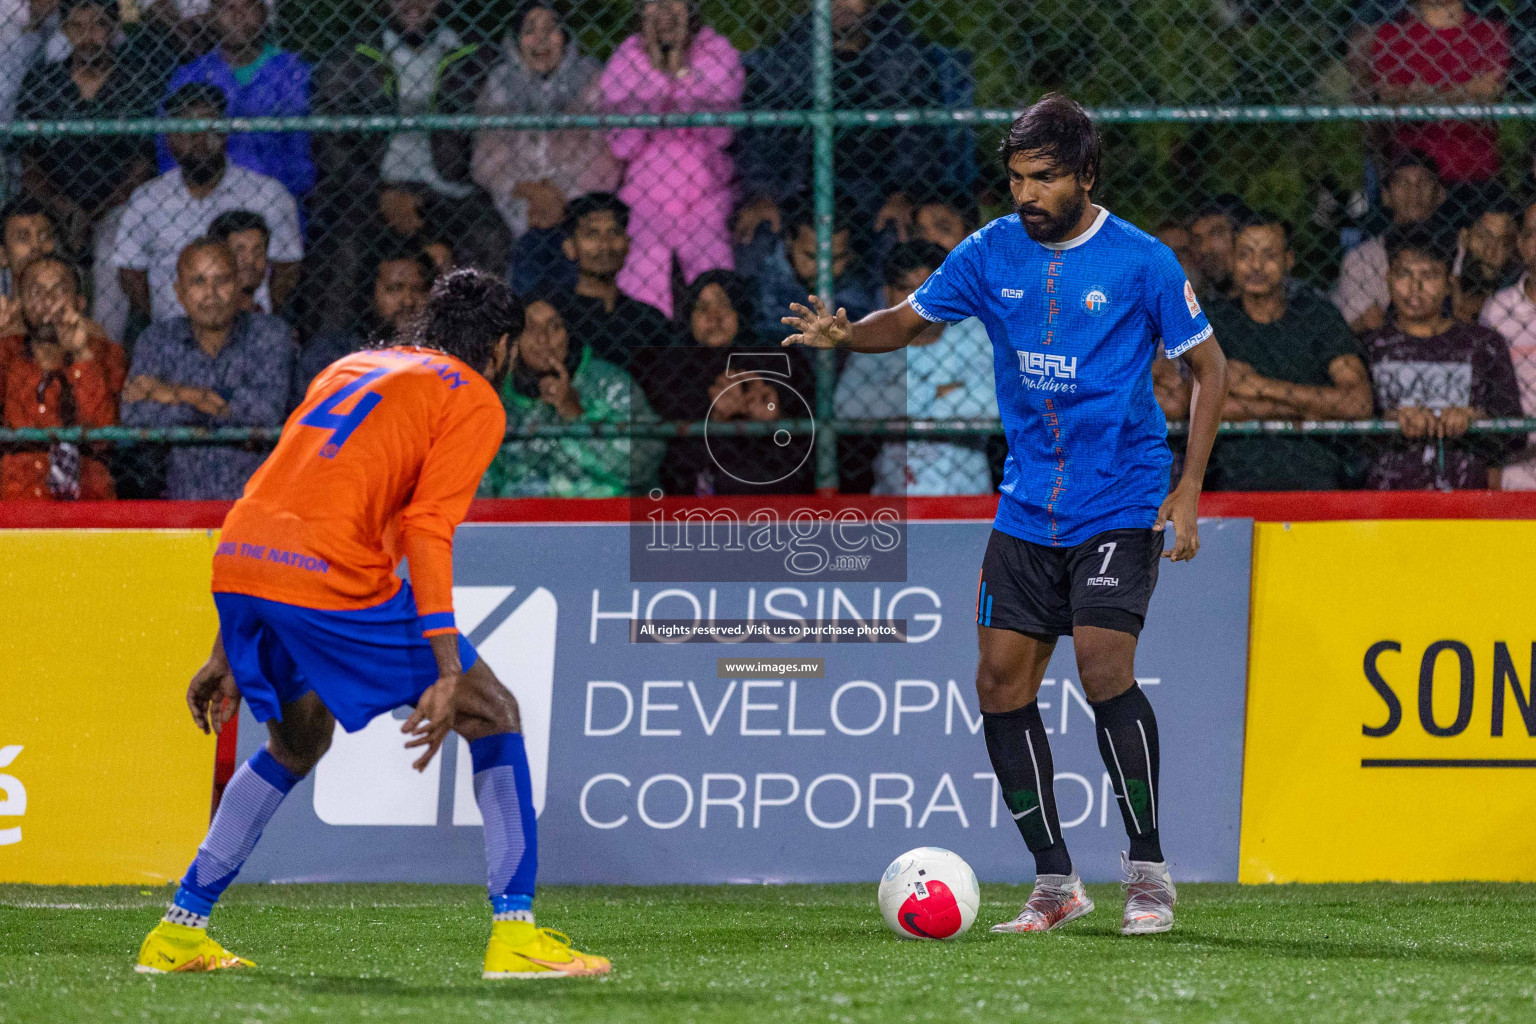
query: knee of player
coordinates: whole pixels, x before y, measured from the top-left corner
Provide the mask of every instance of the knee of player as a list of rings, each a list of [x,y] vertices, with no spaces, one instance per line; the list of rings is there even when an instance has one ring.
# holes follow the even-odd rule
[[[295,775],[301,777],[308,776],[330,747],[332,739],[332,732],[315,730],[296,735],[270,736],[267,745],[268,751],[278,762]]]
[[[520,731],[520,715],[516,699],[483,662],[479,662],[462,678],[460,694],[460,716],[469,728],[487,735],[499,733]]]
[[[976,679],[976,688],[980,705],[983,710],[1010,710],[1014,707],[1033,698],[1033,694],[1027,693],[1030,681],[1017,669],[999,662],[991,662],[984,658],[978,664]]]
[[[978,662],[975,684],[979,695],[984,695],[995,692],[1008,684],[1008,678],[1000,666],[989,664],[985,659]]]
[[[1085,695],[1090,702],[1097,703],[1112,699],[1128,690],[1135,683],[1133,667],[1119,659],[1098,657],[1079,657],[1078,669],[1080,680]]]
[[[312,742],[313,758],[317,762],[322,758],[332,745],[335,729],[335,721],[328,721],[323,728],[317,730]]]

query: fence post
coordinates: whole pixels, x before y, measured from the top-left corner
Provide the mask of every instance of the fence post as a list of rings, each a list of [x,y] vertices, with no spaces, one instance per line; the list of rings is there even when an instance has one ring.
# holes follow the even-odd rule
[[[817,287],[819,296],[835,311],[836,301],[833,273],[832,244],[834,228],[834,160],[835,126],[833,106],[832,0],[814,0],[813,11],[814,59],[813,77],[814,89],[814,130],[813,180],[817,241]],[[819,492],[835,492],[840,487],[833,399],[836,377],[835,351],[816,351],[816,485]]]

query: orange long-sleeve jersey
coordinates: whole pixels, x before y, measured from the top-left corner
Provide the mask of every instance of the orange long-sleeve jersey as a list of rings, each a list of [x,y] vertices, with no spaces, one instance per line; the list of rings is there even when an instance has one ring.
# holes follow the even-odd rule
[[[440,352],[414,347],[359,352],[337,361],[319,375],[285,425],[276,448],[251,479],[227,517],[213,563],[213,589],[325,610],[368,608],[393,598],[401,585],[394,572],[403,554],[408,560],[423,636],[454,632],[452,592],[452,540],[483,475],[502,443],[506,425],[505,412],[493,385],[464,363]]]

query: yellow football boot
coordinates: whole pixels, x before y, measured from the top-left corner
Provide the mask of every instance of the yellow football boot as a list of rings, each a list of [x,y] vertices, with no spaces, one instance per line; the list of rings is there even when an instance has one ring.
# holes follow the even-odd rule
[[[207,936],[206,929],[162,921],[146,937],[141,947],[135,970],[140,973],[155,974],[182,972],[208,972],[225,969],[256,966],[253,962],[235,955]]]
[[[547,979],[608,974],[612,966],[606,958],[582,953],[571,949],[569,937],[552,929],[536,927],[531,921],[495,921],[486,954],[483,977],[487,979]]]

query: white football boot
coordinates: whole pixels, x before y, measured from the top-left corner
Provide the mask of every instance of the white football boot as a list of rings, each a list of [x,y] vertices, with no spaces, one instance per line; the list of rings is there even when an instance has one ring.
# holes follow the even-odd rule
[[[1094,904],[1076,871],[1069,875],[1038,875],[1031,895],[1018,916],[1011,921],[993,925],[990,930],[995,933],[1024,933],[1049,931],[1094,910]]]
[[[1176,899],[1176,890],[1165,862],[1133,861],[1122,851],[1122,868],[1127,878],[1121,885],[1127,895],[1121,929],[1123,935],[1157,934],[1170,931],[1173,926],[1173,910]]]

